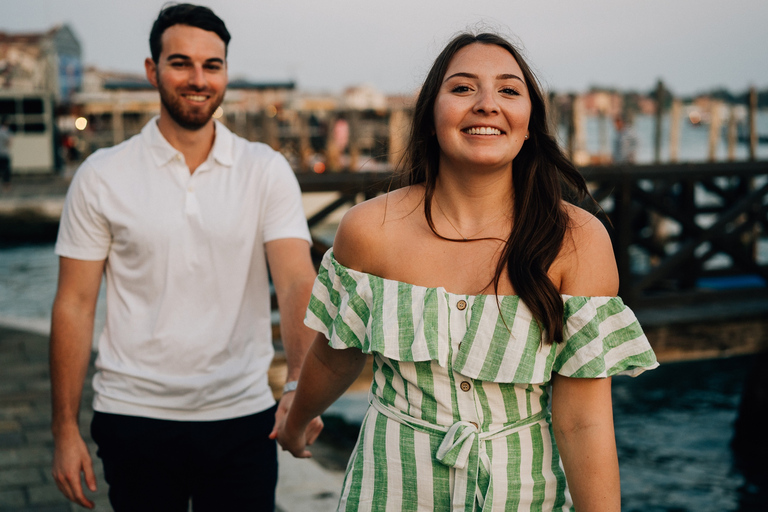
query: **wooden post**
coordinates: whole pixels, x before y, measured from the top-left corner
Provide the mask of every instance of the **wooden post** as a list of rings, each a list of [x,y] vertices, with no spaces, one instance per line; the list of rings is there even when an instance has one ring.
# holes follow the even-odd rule
[[[334,127],[339,115],[335,113],[327,119],[328,127],[326,141],[326,170],[329,172],[336,172],[340,170],[340,152],[334,136]]]
[[[312,151],[310,141],[308,118],[305,112],[297,112],[296,121],[297,124],[298,138],[299,166],[301,171],[309,171],[309,161]]]
[[[234,121],[235,128],[235,132],[242,137],[247,138],[247,134],[246,132],[247,128],[246,121],[246,111],[242,103],[237,105],[233,105],[234,111],[235,123]]]
[[[575,112],[576,94],[569,94],[570,102],[570,112],[568,117],[567,132],[567,147],[569,156],[573,161],[575,154]]]
[[[696,209],[696,200],[695,195],[696,183],[696,179],[686,179],[681,182],[680,194],[677,199],[677,203],[685,219],[695,219]],[[696,276],[699,272],[700,265],[697,260],[693,260],[687,265],[680,268],[679,277],[679,286],[684,289],[689,289],[695,287]],[[694,228],[689,225],[683,225],[681,236],[683,240],[694,238]]]
[[[388,163],[391,170],[400,170],[402,166],[402,161],[406,147],[410,125],[408,117],[402,109],[397,109],[390,112],[388,131],[389,129],[389,140]]]
[[[734,161],[736,158],[737,130],[736,110],[735,106],[731,105],[729,111],[727,138],[727,155],[728,161]]]
[[[584,108],[581,96],[574,96],[572,104],[572,140],[569,140],[569,145],[571,145],[571,158],[576,165],[584,165],[588,164],[589,156],[586,147],[586,136]]]
[[[710,119],[709,142],[709,151],[708,160],[713,163],[717,157],[717,148],[718,148],[721,135],[721,127],[722,123],[721,112],[721,101],[713,101],[710,108]]]
[[[751,368],[745,378],[737,417],[733,424],[733,437],[731,443],[731,447],[735,456],[733,465],[744,475],[761,475],[765,468],[765,459],[768,454],[768,441],[765,436],[765,412],[768,408],[768,374],[765,370],[765,366],[768,362],[768,352],[764,351],[752,356]]]
[[[757,120],[758,96],[756,86],[751,86],[749,92],[748,120],[749,126],[749,161],[755,161],[758,141]],[[758,247],[757,242],[759,235],[758,233],[759,227],[756,222],[753,229],[752,248],[752,252],[756,262]],[[752,178],[749,182],[748,186],[751,191],[756,187],[756,178]]]
[[[262,142],[267,143],[273,150],[280,151],[280,146],[278,128],[276,117],[276,108],[271,105],[261,112],[262,132]]]
[[[657,84],[655,96],[656,102],[656,113],[654,139],[654,162],[658,164],[661,162],[661,151],[662,129],[663,108],[664,96],[664,87],[663,83],[660,79]]]
[[[124,124],[122,104],[118,101],[113,105],[112,114],[113,145],[116,145],[124,141]]]
[[[756,89],[753,85],[749,91],[749,105],[748,112],[749,134],[749,160],[752,161],[756,160],[756,154],[758,138],[757,127],[757,114],[758,98]]]
[[[611,156],[608,133],[608,116],[606,110],[600,108],[598,116],[599,154],[601,163],[610,162]]]
[[[613,194],[615,202],[613,207],[612,218],[613,227],[612,234],[613,247],[620,279],[620,296],[630,304],[635,298],[629,253],[629,247],[632,241],[632,199],[631,192],[632,180],[626,172],[621,178]]]
[[[669,162],[677,162],[679,156],[680,134],[680,128],[682,109],[682,103],[680,99],[675,98],[672,104],[670,116],[670,131],[669,154]]]
[[[349,171],[358,171],[360,151],[359,149],[360,121],[360,112],[356,110],[350,110],[349,113]]]
[[[546,106],[548,114],[549,119],[548,120],[551,133],[557,136],[559,124],[560,113],[555,100],[556,98],[554,92],[550,92],[546,97]]]

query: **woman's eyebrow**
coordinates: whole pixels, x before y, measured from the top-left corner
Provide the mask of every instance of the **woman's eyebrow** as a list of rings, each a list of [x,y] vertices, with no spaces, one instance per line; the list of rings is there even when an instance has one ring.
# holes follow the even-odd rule
[[[479,77],[475,74],[466,72],[457,72],[445,78],[444,82],[456,77],[461,77],[473,79],[477,79]],[[526,83],[522,78],[515,74],[509,73],[504,74],[500,74],[496,76],[496,80],[507,80],[514,79],[518,80],[524,84]]]
[[[477,79],[479,77],[476,75],[471,73],[463,72],[457,72],[452,75],[448,76],[444,79],[444,82],[456,77],[461,77],[473,79]]]
[[[514,79],[518,80],[524,84],[526,84],[525,83],[524,79],[514,74],[501,74],[496,76],[497,80],[507,80]]]

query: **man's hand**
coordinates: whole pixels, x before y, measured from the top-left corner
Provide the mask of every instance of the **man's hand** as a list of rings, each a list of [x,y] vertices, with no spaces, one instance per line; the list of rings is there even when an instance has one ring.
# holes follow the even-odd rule
[[[96,491],[96,481],[93,471],[92,460],[87,447],[80,434],[78,422],[82,391],[87,372],[91,351],[95,310],[105,261],[89,261],[60,257],[59,283],[52,311],[50,354],[52,417],[51,430],[53,434],[55,447],[52,474],[57,486],[68,499],[87,508],[93,508],[95,504],[85,497],[81,480],[83,474],[88,489]]]
[[[279,403],[275,418],[275,424],[272,432],[270,433],[269,438],[278,440],[282,448],[289,451],[297,458],[306,458],[311,457],[311,452],[306,450],[306,446],[312,445],[316,440],[324,426],[322,420],[319,416],[312,419],[304,430],[302,439],[295,439],[298,443],[297,447],[291,446],[292,450],[285,444],[288,440],[284,428],[287,415],[294,398],[295,392],[290,392],[283,395]],[[282,437],[279,436],[282,432]]]
[[[84,475],[85,482],[89,490],[93,492],[97,491],[96,479],[94,474],[92,460],[87,446],[78,431],[65,434],[61,433],[56,438],[52,474],[58,488],[69,500],[89,509],[94,508],[95,504],[85,496],[81,482],[81,474]]]

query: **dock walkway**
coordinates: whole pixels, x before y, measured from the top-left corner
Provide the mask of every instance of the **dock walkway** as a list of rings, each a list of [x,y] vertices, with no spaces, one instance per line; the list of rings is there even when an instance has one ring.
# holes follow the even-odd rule
[[[0,318],[0,427],[0,510],[7,512],[65,512],[86,510],[69,502],[60,494],[51,475],[51,465],[53,454],[53,441],[50,429],[50,387],[48,363],[48,337],[45,328],[38,325]],[[333,510],[337,502],[343,478],[343,471],[326,469],[313,459],[294,459],[289,453],[278,450],[280,467],[277,494],[277,512],[321,512]],[[89,383],[94,370],[91,363],[84,392],[81,416],[81,428],[93,456],[98,482],[98,491],[90,496],[97,506],[96,510],[111,510],[100,460],[95,456],[96,448],[88,433],[92,414],[91,403],[93,394]]]
[[[26,176],[18,177],[14,176],[10,190],[0,190],[0,242],[51,240],[55,238],[59,220],[62,210],[66,193],[70,180],[63,176]]]

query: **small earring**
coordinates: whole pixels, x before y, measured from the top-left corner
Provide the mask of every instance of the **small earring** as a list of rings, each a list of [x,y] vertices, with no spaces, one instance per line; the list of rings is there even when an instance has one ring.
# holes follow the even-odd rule
[[[528,140],[529,136],[530,135],[527,135],[523,138],[526,140]]]

